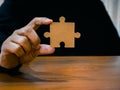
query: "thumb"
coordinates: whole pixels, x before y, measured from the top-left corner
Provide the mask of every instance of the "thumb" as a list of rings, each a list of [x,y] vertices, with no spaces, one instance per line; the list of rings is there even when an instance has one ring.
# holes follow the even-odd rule
[[[40,43],[39,55],[51,54],[55,52],[55,48],[50,46],[51,45],[41,44]]]

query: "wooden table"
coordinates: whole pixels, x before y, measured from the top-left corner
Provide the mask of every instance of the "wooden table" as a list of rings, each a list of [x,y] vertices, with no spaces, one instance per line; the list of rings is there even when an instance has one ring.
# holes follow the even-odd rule
[[[4,73],[0,73],[0,90],[120,90],[120,56],[61,56],[57,57],[51,56],[40,56],[42,57],[37,57],[35,60],[30,63],[23,66],[20,70],[23,73],[21,74],[12,76]]]

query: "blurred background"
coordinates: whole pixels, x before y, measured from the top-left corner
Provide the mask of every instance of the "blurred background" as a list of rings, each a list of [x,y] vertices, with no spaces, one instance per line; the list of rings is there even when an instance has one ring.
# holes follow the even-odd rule
[[[118,32],[118,33],[120,37],[120,9],[119,11],[120,7],[120,0],[101,0],[103,3],[105,7],[108,12],[109,16],[110,16],[112,21]],[[5,0],[0,0],[0,6],[4,1]]]
[[[115,26],[118,32],[118,33],[120,37],[120,0],[100,0],[105,4],[103,5],[107,8],[106,9],[108,12],[110,16],[112,21],[113,21],[113,23]]]
[[[0,0],[0,6],[2,4],[4,0]]]

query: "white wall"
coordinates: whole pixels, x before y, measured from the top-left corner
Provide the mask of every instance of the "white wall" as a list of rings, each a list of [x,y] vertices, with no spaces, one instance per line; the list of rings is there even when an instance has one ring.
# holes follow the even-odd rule
[[[118,33],[120,37],[120,0],[100,0],[103,1],[104,5],[105,5],[106,9],[108,12],[110,16],[112,21],[113,21],[113,23],[115,26],[118,32]]]
[[[0,0],[0,6],[2,4],[4,0]]]

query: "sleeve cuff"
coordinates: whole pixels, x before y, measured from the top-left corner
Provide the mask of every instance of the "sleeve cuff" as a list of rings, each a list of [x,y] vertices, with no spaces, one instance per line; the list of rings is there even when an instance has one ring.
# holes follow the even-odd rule
[[[22,65],[21,63],[20,65],[19,65],[15,67],[10,69],[6,69],[6,68],[0,66],[0,73],[6,73],[12,75],[16,75],[21,73],[19,70]]]

